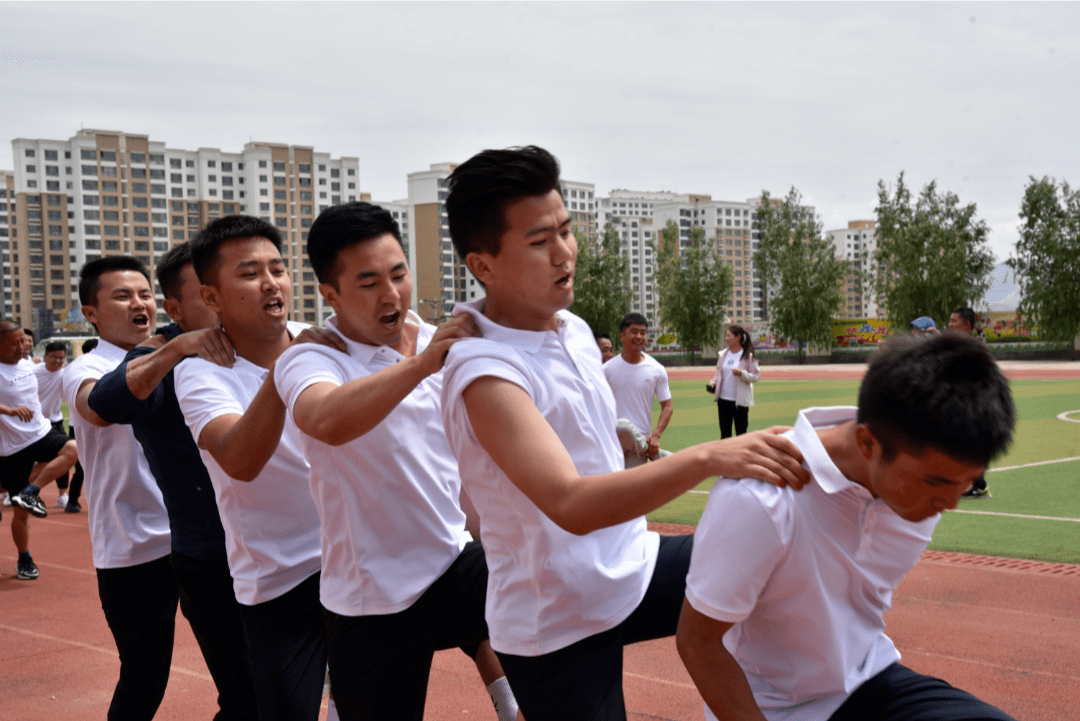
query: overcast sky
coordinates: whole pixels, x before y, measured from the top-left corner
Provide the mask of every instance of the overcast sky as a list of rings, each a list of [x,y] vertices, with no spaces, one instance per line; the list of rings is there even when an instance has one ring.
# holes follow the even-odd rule
[[[250,139],[313,146],[320,151],[360,158],[360,189],[386,201],[407,196],[406,174],[446,161],[462,161],[483,148],[535,143],[559,156],[565,178],[594,183],[600,196],[615,188],[705,193],[716,199],[744,200],[766,189],[779,196],[795,185],[831,230],[873,215],[879,178],[891,184],[902,170],[915,190],[932,180],[977,207],[991,228],[990,242],[999,262],[1009,256],[1015,242],[1018,208],[1029,175],[1080,182],[1080,4],[1076,3],[502,3],[0,3],[0,168],[12,169],[11,138],[69,138],[82,127],[142,133],[173,148],[215,147],[235,153]]]

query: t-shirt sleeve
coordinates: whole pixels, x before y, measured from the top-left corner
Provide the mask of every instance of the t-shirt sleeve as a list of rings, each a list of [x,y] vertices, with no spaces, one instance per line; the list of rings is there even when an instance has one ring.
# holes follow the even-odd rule
[[[445,363],[441,398],[444,423],[452,447],[456,447],[455,438],[461,430],[466,429],[471,435],[471,427],[463,400],[463,394],[472,382],[479,378],[489,376],[503,379],[521,387],[532,396],[532,390],[527,369],[515,350],[498,343],[482,339],[468,339],[451,346]]]
[[[176,394],[186,422],[197,443],[202,431],[210,422],[219,417],[232,414],[243,415],[245,409],[229,384],[221,377],[222,373],[231,372],[201,359],[188,359],[181,362],[174,370]]]
[[[165,397],[165,383],[160,381],[146,399],[139,399],[131,393],[126,380],[127,367],[130,361],[154,351],[150,347],[137,347],[129,351],[123,362],[115,369],[103,375],[95,385],[88,398],[88,406],[105,421],[112,423],[129,424],[149,417],[159,408]]]
[[[94,359],[88,357],[85,362],[80,358],[74,363],[66,367],[62,382],[63,397],[69,408],[69,423],[74,422],[76,427],[85,422],[76,408],[76,399],[79,389],[86,380],[97,380],[104,374],[90,362]]]
[[[786,497],[781,489],[750,479],[736,482],[720,480],[714,486],[696,531],[686,590],[686,598],[697,611],[718,621],[736,623],[748,617],[754,608],[763,589],[787,551],[783,537]]]
[[[333,353],[343,355],[340,351],[311,344],[303,344],[287,349],[275,364],[274,379],[278,392],[290,413],[298,398],[305,389],[318,383],[327,382],[339,386],[347,382],[343,368],[328,354]]]
[[[671,399],[672,395],[669,386],[668,376],[666,370],[661,366],[658,370],[654,392],[658,401],[663,402]]]

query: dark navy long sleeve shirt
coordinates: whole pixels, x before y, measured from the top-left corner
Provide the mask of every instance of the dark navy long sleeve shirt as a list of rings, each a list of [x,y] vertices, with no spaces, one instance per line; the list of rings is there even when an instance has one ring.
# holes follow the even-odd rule
[[[193,559],[214,560],[226,557],[225,537],[210,477],[202,461],[197,446],[185,421],[175,392],[173,371],[169,372],[146,399],[140,401],[128,388],[126,377],[128,362],[154,351],[150,348],[137,347],[129,351],[121,365],[98,380],[88,399],[89,407],[107,422],[131,425],[135,437],[142,447],[152,473],[161,491],[169,517],[173,551]],[[178,325],[172,324],[156,331],[171,340],[182,333]]]

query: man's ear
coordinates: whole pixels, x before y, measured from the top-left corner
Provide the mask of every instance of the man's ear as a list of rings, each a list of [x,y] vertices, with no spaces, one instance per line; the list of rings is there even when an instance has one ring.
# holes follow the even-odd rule
[[[174,323],[180,323],[182,319],[181,305],[178,301],[171,298],[165,298],[162,304],[162,308]]]
[[[855,427],[855,434],[858,450],[864,460],[870,461],[875,452],[875,448],[880,449],[880,443],[866,423],[858,423]]]
[[[486,286],[493,277],[492,256],[485,252],[471,252],[465,256],[465,263],[467,267],[477,280]]]
[[[340,306],[338,290],[330,283],[319,283],[318,289],[325,302],[333,308],[336,313],[340,313]]]
[[[90,305],[82,305],[81,311],[85,319],[92,325],[96,326],[98,321],[97,312],[97,307]]]
[[[213,286],[202,284],[199,289],[200,297],[207,308],[221,317],[221,304],[218,289]]]

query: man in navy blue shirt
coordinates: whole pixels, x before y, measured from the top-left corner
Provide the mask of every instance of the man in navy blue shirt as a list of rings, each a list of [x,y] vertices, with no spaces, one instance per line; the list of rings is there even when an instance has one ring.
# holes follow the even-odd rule
[[[92,410],[111,423],[130,424],[161,492],[168,512],[172,541],[171,562],[180,590],[180,608],[190,624],[218,690],[219,711],[214,721],[258,718],[253,679],[227,560],[224,533],[211,481],[182,414],[174,390],[173,368],[186,357],[197,356],[224,366],[232,366],[234,353],[214,313],[204,306],[198,291],[200,284],[194,272],[188,243],[169,250],[156,267],[156,276],[165,298],[163,306],[174,323],[161,328],[143,345],[133,348],[117,369],[100,378],[87,400]]]

